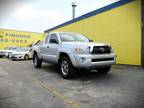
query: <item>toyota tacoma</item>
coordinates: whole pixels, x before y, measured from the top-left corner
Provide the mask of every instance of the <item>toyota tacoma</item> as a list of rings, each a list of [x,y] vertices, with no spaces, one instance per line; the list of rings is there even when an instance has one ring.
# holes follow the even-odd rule
[[[107,44],[94,42],[85,36],[81,34],[68,32],[51,32],[46,36],[44,41],[43,41],[42,45],[39,45],[33,46],[33,61],[34,65],[36,68],[40,68],[42,64],[42,62],[45,62],[53,64],[57,64],[58,68],[58,70],[64,78],[71,78],[76,75],[77,70],[82,69],[97,70],[97,72],[103,73],[107,73],[110,71],[111,67],[111,65],[115,64],[116,60],[116,57],[111,45]]]

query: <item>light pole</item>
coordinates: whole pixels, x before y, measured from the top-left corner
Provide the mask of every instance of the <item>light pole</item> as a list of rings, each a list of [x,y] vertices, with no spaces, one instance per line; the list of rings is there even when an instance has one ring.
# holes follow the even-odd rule
[[[75,19],[75,7],[77,6],[76,3],[77,2],[72,2],[72,19]]]

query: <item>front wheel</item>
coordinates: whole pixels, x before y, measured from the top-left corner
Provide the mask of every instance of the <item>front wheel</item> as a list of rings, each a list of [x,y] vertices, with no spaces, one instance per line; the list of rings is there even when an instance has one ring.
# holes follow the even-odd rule
[[[34,65],[36,68],[40,68],[42,64],[42,60],[39,59],[36,53],[35,55],[34,53],[33,57],[33,61]]]
[[[111,68],[111,66],[106,66],[108,67],[103,67],[97,68],[98,73],[100,73],[105,74],[109,72]]]
[[[58,66],[59,64],[59,67],[58,68],[60,73],[63,78],[68,79],[74,77],[76,73],[76,70],[73,66],[69,58],[70,57],[65,57],[67,56],[63,57],[60,59]]]
[[[24,60],[28,60],[29,59],[29,55],[26,54],[24,57]]]

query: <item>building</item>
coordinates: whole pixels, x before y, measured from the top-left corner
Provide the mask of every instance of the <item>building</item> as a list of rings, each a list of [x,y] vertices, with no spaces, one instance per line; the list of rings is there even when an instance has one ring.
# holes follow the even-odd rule
[[[53,31],[59,31],[76,32],[84,34],[95,41],[108,43],[111,44],[115,51],[117,55],[117,63],[120,64],[140,65],[144,66],[144,31],[142,23],[144,20],[144,4],[142,0],[121,0],[119,1],[114,3],[86,14],[74,19],[74,20],[69,21],[50,29],[44,31],[47,33]]]
[[[21,46],[25,47],[23,46],[28,46],[32,44],[33,43],[37,42],[38,40],[42,40],[44,36],[43,35],[42,33],[29,32],[23,31],[12,30],[4,29],[0,29],[0,49],[3,49],[8,46]]]

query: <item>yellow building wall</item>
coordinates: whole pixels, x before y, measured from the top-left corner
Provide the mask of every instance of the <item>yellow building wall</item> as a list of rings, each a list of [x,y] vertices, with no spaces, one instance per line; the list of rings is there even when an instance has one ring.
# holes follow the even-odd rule
[[[111,44],[115,51],[117,55],[117,63],[122,64],[128,64],[137,65],[141,65],[141,0],[136,0],[134,1],[121,6],[115,8],[96,15],[85,19],[57,29],[53,31],[61,31],[72,32],[76,32],[84,34],[95,41],[96,42],[103,42]]]
[[[19,31],[14,30],[0,29],[0,49],[3,49],[8,46],[22,46],[24,47],[29,45],[39,40],[43,40],[44,37],[42,33],[29,32]]]

